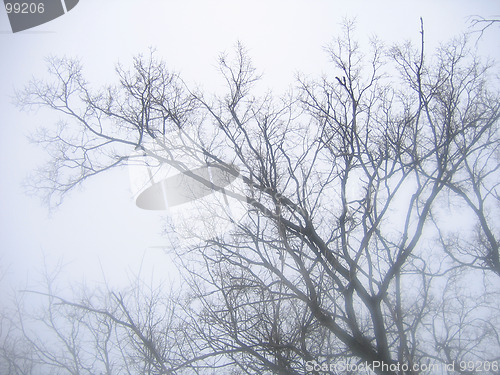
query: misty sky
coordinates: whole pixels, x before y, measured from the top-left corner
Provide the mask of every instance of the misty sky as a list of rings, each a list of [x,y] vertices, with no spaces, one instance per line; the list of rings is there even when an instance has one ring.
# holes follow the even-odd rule
[[[45,57],[52,56],[80,57],[88,81],[95,87],[114,82],[114,66],[118,61],[127,67],[135,54],[147,52],[149,47],[154,47],[172,70],[179,72],[187,83],[201,87],[208,93],[220,90],[223,83],[217,76],[216,59],[221,51],[230,51],[237,41],[241,41],[248,49],[256,67],[263,75],[262,85],[278,94],[293,86],[296,73],[302,72],[309,75],[334,74],[323,48],[334,37],[340,34],[340,23],[345,17],[357,20],[357,35],[364,41],[376,35],[388,45],[408,39],[419,40],[419,17],[424,17],[427,51],[469,28],[468,16],[479,15],[486,17],[500,14],[500,3],[496,1],[300,1],[184,1],[80,0],[79,4],[69,13],[51,22],[23,32],[12,35],[5,10],[0,10],[0,272],[2,294],[26,285],[36,285],[45,260],[49,271],[62,262],[64,280],[95,282],[106,278],[112,285],[126,283],[128,277],[139,272],[149,278],[153,269],[156,277],[167,278],[173,271],[168,258],[160,247],[167,244],[161,234],[163,227],[159,213],[143,211],[135,206],[131,196],[127,169],[117,170],[88,181],[83,187],[67,196],[62,206],[50,214],[37,198],[27,196],[22,189],[23,180],[47,157],[43,150],[27,142],[27,136],[41,126],[54,127],[60,117],[49,112],[22,113],[11,104],[15,89],[20,89],[33,77],[44,77],[46,73]],[[482,54],[500,60],[500,27],[491,27],[477,44]]]

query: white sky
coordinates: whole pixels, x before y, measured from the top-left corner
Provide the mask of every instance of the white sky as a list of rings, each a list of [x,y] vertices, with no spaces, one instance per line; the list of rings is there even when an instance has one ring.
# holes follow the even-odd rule
[[[497,0],[485,1],[350,1],[226,1],[189,0],[185,1],[81,0],[78,6],[64,16],[34,29],[16,34],[11,34],[5,10],[0,10],[0,218],[0,273],[6,273],[0,285],[2,293],[37,281],[44,253],[50,268],[58,261],[65,263],[64,280],[94,282],[102,279],[102,272],[112,284],[121,285],[128,275],[139,272],[142,263],[142,274],[149,276],[152,270],[161,277],[168,277],[170,260],[156,246],[166,243],[160,235],[162,227],[159,215],[136,208],[131,198],[126,170],[109,173],[86,183],[83,190],[72,192],[59,210],[50,215],[37,199],[25,196],[21,187],[22,180],[45,158],[44,151],[27,143],[26,136],[39,126],[55,124],[58,117],[42,112],[35,114],[21,113],[10,103],[14,88],[21,88],[33,76],[42,77],[45,73],[44,57],[51,55],[81,58],[88,80],[97,86],[110,81],[116,62],[128,63],[135,54],[147,51],[149,46],[155,47],[173,70],[179,71],[186,81],[199,84],[208,92],[221,88],[215,70],[216,57],[222,51],[230,51],[238,39],[248,48],[257,68],[264,73],[264,84],[279,93],[292,84],[297,71],[317,76],[329,70],[323,46],[339,33],[339,25],[343,17],[356,17],[361,39],[376,35],[389,44],[411,38],[418,39],[419,17],[423,16],[428,49],[467,29],[467,16],[478,14],[486,17],[500,14],[500,4]],[[499,59],[500,27],[488,29],[479,46],[483,52]]]

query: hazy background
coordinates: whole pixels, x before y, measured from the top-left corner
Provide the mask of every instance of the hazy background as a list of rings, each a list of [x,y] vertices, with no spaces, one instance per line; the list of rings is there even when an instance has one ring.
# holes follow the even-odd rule
[[[50,271],[59,263],[64,264],[61,277],[64,282],[101,282],[105,277],[111,285],[125,285],[130,276],[139,273],[145,278],[155,277],[167,279],[175,273],[161,246],[168,244],[161,236],[162,228],[161,214],[139,210],[132,201],[127,169],[115,170],[87,181],[82,189],[73,191],[59,209],[50,214],[37,198],[27,196],[22,189],[23,179],[47,158],[44,150],[28,143],[27,138],[38,126],[53,126],[60,117],[49,112],[21,113],[12,104],[13,90],[22,88],[33,76],[43,78],[46,74],[45,58],[51,55],[81,58],[87,80],[97,87],[114,80],[114,66],[118,62],[128,65],[133,56],[154,47],[172,70],[179,72],[185,81],[203,88],[208,92],[220,90],[222,83],[217,77],[216,58],[221,51],[230,51],[238,39],[247,47],[257,69],[263,73],[263,86],[271,88],[278,94],[293,85],[297,71],[311,75],[334,74],[322,47],[340,33],[342,18],[357,18],[357,34],[363,40],[376,35],[388,45],[408,39],[419,40],[419,16],[424,18],[427,51],[431,51],[439,42],[465,31],[470,24],[468,17],[473,15],[492,16],[500,14],[499,1],[351,1],[239,1],[81,0],[79,4],[69,13],[51,22],[24,32],[12,35],[5,10],[0,11],[0,298],[26,285],[36,286],[45,263]],[[483,55],[500,59],[500,27],[492,26],[477,44]]]

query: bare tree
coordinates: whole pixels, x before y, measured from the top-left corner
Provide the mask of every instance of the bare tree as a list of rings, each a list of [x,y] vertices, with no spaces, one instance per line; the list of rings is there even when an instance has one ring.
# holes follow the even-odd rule
[[[61,297],[62,293],[57,287],[56,273],[45,273],[44,288],[37,290],[24,290],[19,293],[17,306],[7,323],[7,317],[2,316],[2,342],[0,353],[2,373],[11,375],[60,374],[97,375],[130,374],[180,374],[188,371],[193,358],[202,361],[193,351],[188,333],[182,329],[186,318],[177,312],[183,302],[175,293],[168,293],[163,285],[151,286],[138,279],[127,289],[118,292],[108,289],[83,287],[70,293],[71,300]]]
[[[55,82],[32,81],[18,96],[22,108],[45,106],[63,114],[67,120],[54,131],[44,131],[35,138],[49,149],[53,158],[33,186],[53,205],[68,191],[92,175],[148,157],[170,166],[217,191],[222,187],[187,170],[182,160],[175,159],[173,133],[180,130],[190,140],[185,149],[202,163],[213,165],[245,183],[243,189],[225,193],[247,207],[244,218],[227,218],[232,230],[188,247],[173,247],[185,276],[186,295],[175,309],[177,315],[164,315],[163,322],[173,322],[180,336],[162,336],[162,329],[154,322],[141,324],[132,318],[123,296],[113,294],[114,307],[110,310],[58,299],[65,305],[105,317],[133,335],[143,362],[151,365],[145,373],[206,373],[291,374],[335,372],[335,365],[365,366],[379,374],[419,374],[429,364],[453,366],[455,373],[498,373],[499,333],[498,279],[500,275],[498,209],[499,133],[500,100],[490,71],[495,67],[483,63],[472,53],[465,38],[455,40],[439,48],[433,57],[426,54],[422,26],[420,47],[406,44],[387,49],[374,39],[368,53],[353,38],[353,24],[346,23],[345,35],[331,43],[327,51],[332,63],[333,76],[315,80],[299,77],[295,93],[277,99],[270,94],[253,97],[259,78],[244,48],[238,44],[234,56],[220,56],[219,66],[227,88],[225,95],[211,96],[191,90],[154,55],[135,58],[132,69],[117,67],[119,83],[96,92],[90,89],[77,62],[54,58],[48,63]]]
[[[485,31],[500,22],[499,16],[497,15],[490,17],[484,17],[479,15],[475,15],[470,17],[469,18],[470,26],[473,30],[473,33],[479,33],[478,39],[482,37]]]

